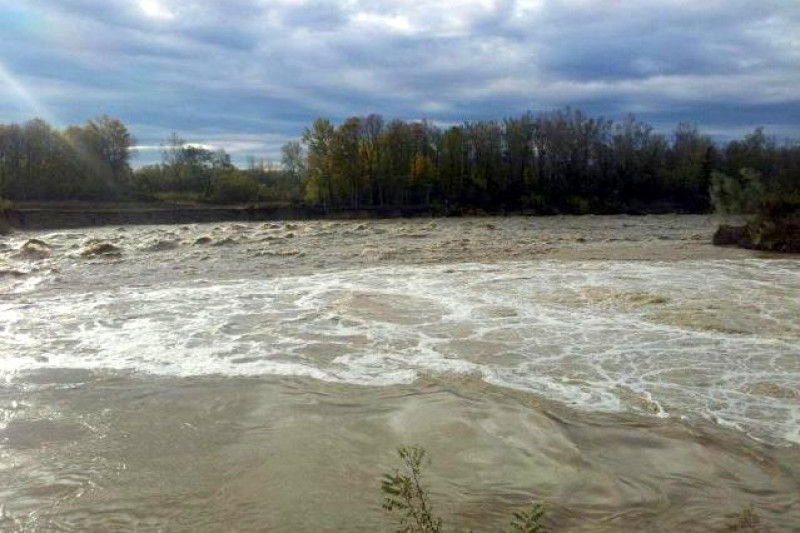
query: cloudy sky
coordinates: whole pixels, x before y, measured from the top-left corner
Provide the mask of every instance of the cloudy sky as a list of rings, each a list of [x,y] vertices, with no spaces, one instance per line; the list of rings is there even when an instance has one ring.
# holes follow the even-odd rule
[[[57,125],[75,124],[102,113],[122,118],[140,142],[139,164],[158,158],[157,144],[173,130],[192,142],[228,149],[240,163],[247,154],[276,159],[281,143],[299,136],[304,126],[320,115],[339,121],[346,116],[378,112],[388,118],[431,119],[442,124],[571,106],[615,119],[630,111],[666,133],[679,121],[692,121],[721,140],[761,125],[780,137],[800,137],[800,0],[241,0],[0,0],[0,122],[20,122],[38,115]]]

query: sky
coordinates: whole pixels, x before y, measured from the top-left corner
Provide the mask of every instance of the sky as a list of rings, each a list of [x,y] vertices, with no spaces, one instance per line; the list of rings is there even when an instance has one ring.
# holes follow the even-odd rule
[[[667,134],[680,121],[693,122],[713,137],[724,141],[761,126],[780,138],[800,138],[800,0],[461,0],[0,0],[0,123],[22,122],[38,116],[61,128],[103,114],[122,118],[137,140],[136,166],[159,159],[159,143],[174,131],[190,142],[227,150],[242,165],[248,155],[277,161],[282,143],[300,137],[303,128],[320,115],[337,122],[349,116],[379,113],[387,118],[428,119],[442,125],[571,107],[616,120],[630,112]]]

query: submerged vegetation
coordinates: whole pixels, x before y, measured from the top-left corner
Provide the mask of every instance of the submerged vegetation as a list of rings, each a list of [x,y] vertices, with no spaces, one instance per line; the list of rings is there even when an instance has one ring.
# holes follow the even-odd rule
[[[754,248],[781,252],[800,253],[800,196],[796,195],[783,198],[775,197],[768,198],[762,201],[755,217],[746,224],[745,231],[749,245]]]
[[[442,529],[442,520],[434,516],[428,493],[421,485],[422,467],[426,454],[423,448],[416,446],[402,447],[397,451],[403,464],[402,468],[391,474],[385,474],[381,486],[382,490],[386,496],[383,506],[388,512],[397,511],[401,513],[399,518],[400,526],[398,531],[402,533],[439,533]]]
[[[722,225],[714,236],[714,244],[732,244],[755,249],[783,252],[800,253],[800,198],[797,175],[791,175],[783,182],[767,179],[761,172],[748,167],[740,169],[739,173],[734,177],[716,171],[712,174],[710,196],[714,210],[721,215],[745,215],[748,221],[742,226]]]
[[[400,533],[440,533],[445,531],[443,520],[435,515],[429,493],[422,485],[422,471],[423,465],[430,462],[424,449],[418,446],[406,446],[399,448],[398,453],[402,466],[391,473],[384,474],[381,484],[381,489],[385,496],[383,508],[396,516],[398,523],[396,531]],[[549,531],[545,525],[545,506],[534,502],[528,510],[514,512],[506,533],[545,533]],[[728,516],[723,531],[751,532],[766,531],[765,526],[753,506],[749,505]]]
[[[755,212],[762,198],[781,198],[800,193],[800,144],[775,140],[759,129],[738,140],[719,145],[692,125],[681,124],[669,135],[658,133],[649,125],[630,116],[619,122],[588,116],[577,110],[568,109],[485,121],[470,121],[444,128],[427,121],[384,120],[380,115],[348,118],[338,125],[320,117],[303,132],[302,140],[284,144],[280,165],[250,159],[246,168],[236,167],[226,151],[189,143],[175,133],[162,143],[161,163],[131,169],[134,140],[121,120],[104,116],[58,131],[39,118],[22,124],[0,125],[0,196],[13,201],[156,201],[231,204],[282,203],[329,209],[423,208],[434,214],[501,213],[511,211],[537,213],[706,212],[713,206],[723,213]]]
[[[440,533],[444,531],[442,519],[435,516],[428,492],[422,485],[422,468],[425,463],[426,451],[418,446],[408,446],[399,448],[398,453],[403,466],[392,473],[384,474],[381,487],[385,497],[383,508],[390,512],[396,512],[399,523],[397,533]],[[527,533],[547,533],[543,524],[544,508],[538,504],[534,504],[529,511],[514,512],[510,525],[511,531]]]
[[[743,227],[722,225],[714,236],[715,244],[733,244],[748,248],[771,251],[791,253],[800,253],[800,196],[795,195],[786,197],[767,197],[761,200],[753,214]]]

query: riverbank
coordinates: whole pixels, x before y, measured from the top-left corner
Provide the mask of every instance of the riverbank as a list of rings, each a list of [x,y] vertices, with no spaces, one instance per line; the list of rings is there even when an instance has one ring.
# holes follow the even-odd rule
[[[330,209],[283,204],[248,206],[214,206],[198,204],[177,205],[169,204],[56,204],[16,205],[5,210],[5,217],[11,227],[16,229],[37,230],[73,229],[82,227],[186,224],[220,222],[251,222],[283,220],[403,218],[431,215],[430,209],[423,207],[350,209]]]
[[[507,210],[503,208],[488,210],[467,206],[440,206],[418,205],[355,208],[331,208],[284,203],[276,203],[245,205],[216,205],[197,203],[138,202],[17,202],[7,205],[0,213],[0,221],[9,229],[36,230],[51,230],[109,226],[188,224],[225,222],[245,222],[327,220],[372,220],[422,217],[549,216],[570,216],[570,213],[544,212],[532,209],[518,210]],[[586,216],[612,216],[619,215],[638,216],[675,214],[676,208],[670,204],[644,206],[633,206],[601,213],[581,213]]]

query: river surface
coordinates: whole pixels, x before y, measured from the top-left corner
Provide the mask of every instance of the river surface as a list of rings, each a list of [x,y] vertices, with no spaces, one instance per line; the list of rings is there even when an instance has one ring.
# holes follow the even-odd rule
[[[548,526],[557,531],[723,531],[751,510],[763,531],[800,531],[800,258],[710,246],[717,219],[699,216],[623,216],[267,223],[113,227],[50,232],[18,232],[0,242],[0,531],[391,531],[394,521],[381,507],[380,476],[398,466],[396,449],[403,444],[422,444],[433,461],[424,471],[436,511],[452,526],[496,532],[531,501],[546,502]]]

